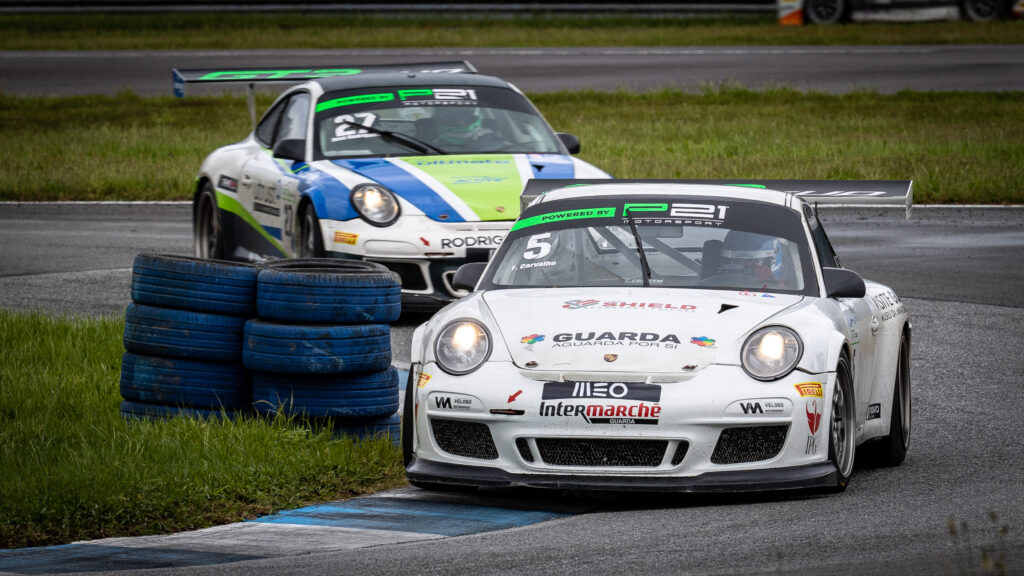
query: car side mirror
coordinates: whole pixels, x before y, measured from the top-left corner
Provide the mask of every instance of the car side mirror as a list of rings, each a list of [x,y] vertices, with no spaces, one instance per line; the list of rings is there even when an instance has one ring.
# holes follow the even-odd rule
[[[823,267],[822,271],[826,292],[828,298],[860,298],[864,297],[866,293],[866,289],[863,278],[854,271],[845,269],[837,268]]]
[[[482,276],[487,263],[483,262],[472,262],[464,264],[458,268],[452,281],[452,287],[456,289],[473,291]]]
[[[305,160],[305,140],[301,139],[282,139],[275,144],[273,148],[273,157],[301,162]]]
[[[566,133],[556,133],[559,139],[571,154],[578,154],[581,149],[580,141],[576,136]]]

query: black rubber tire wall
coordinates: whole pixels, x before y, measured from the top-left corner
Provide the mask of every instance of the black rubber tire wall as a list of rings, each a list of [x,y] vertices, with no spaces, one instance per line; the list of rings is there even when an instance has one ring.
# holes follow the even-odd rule
[[[134,402],[219,410],[223,408],[231,411],[241,408],[248,408],[250,395],[248,374],[237,364],[227,364],[139,355],[127,352],[122,357],[120,392],[123,399]]]
[[[235,413],[231,411],[213,410],[134,402],[126,400],[121,403],[120,410],[122,417],[131,420],[151,420],[158,421],[165,420],[175,417],[186,417],[204,419],[219,419],[223,418],[234,419]]]
[[[132,303],[127,307],[125,319],[124,348],[131,353],[174,358],[226,362],[237,362],[241,359],[243,330],[246,319],[241,317],[157,307]]]
[[[327,260],[332,264],[326,264],[324,259],[298,259],[294,261],[284,260],[270,262],[259,274],[257,284],[257,312],[260,319],[304,323],[341,324],[368,324],[389,323],[398,319],[401,311],[401,285],[399,276],[377,264],[350,260]]]
[[[397,446],[400,442],[401,419],[397,413],[386,417],[355,420],[347,420],[339,427],[335,427],[335,432],[344,434],[351,437],[360,438],[368,438],[383,435],[387,437]]]
[[[256,282],[260,268],[248,264],[173,255],[139,254],[134,259],[131,294],[132,300],[137,303],[175,309],[240,316],[252,317],[256,310]]]
[[[283,413],[297,416],[342,418],[387,416],[396,412],[398,405],[398,372],[393,366],[381,372],[353,375],[299,376],[256,372],[252,376],[253,407],[258,413],[267,414]]]
[[[251,320],[245,324],[245,343],[243,351],[243,362],[246,368],[256,371],[289,374],[340,374],[384,371],[391,363],[390,328],[387,324],[370,324],[353,326],[319,325],[297,325]]]

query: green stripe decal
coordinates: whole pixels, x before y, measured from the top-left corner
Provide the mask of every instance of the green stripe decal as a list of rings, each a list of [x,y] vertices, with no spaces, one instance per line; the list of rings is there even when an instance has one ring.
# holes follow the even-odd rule
[[[767,189],[767,186],[759,184],[745,183],[733,183],[735,184],[728,184],[732,186],[743,187],[756,188],[763,189]]]
[[[599,218],[607,218],[614,217],[616,213],[616,207],[607,207],[603,208],[594,208],[575,210],[570,210],[540,215],[527,218],[517,221],[513,226],[510,231],[514,231],[520,229],[536,225],[569,220]]]
[[[243,220],[274,246],[283,255],[288,256],[287,252],[274,237],[270,235],[240,203],[234,198],[218,190],[217,193],[217,204],[220,209],[234,214]]]
[[[350,105],[372,103],[390,101],[395,99],[394,93],[377,93],[375,94],[370,94],[353,96],[325,101],[318,103],[316,107],[316,112],[320,112],[331,109]]]
[[[402,161],[428,174],[465,202],[481,221],[502,220],[512,220],[518,216],[520,197],[523,187],[515,155],[507,154],[459,155],[442,155],[402,157]]]

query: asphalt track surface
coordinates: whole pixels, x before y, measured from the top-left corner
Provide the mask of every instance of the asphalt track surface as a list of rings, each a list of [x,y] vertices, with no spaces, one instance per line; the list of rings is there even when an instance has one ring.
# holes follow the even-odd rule
[[[492,490],[459,497],[457,502],[564,511],[570,515],[515,528],[343,550],[309,546],[301,553],[262,558],[240,556],[209,565],[133,564],[131,553],[122,554],[115,574],[396,574],[623,573],[678,574],[960,574],[980,572],[982,548],[1004,549],[1009,574],[1024,572],[1024,503],[1019,494],[1024,449],[1019,416],[1024,396],[1019,380],[1024,364],[1019,349],[1024,336],[1024,208],[917,208],[908,222],[897,209],[822,209],[822,217],[845,266],[893,287],[904,300],[913,322],[913,429],[911,449],[904,465],[894,469],[858,468],[850,488],[841,495],[757,496],[749,497],[581,495]],[[139,252],[189,253],[191,246],[187,205],[0,205],[0,304],[11,309],[41,309],[51,313],[120,314],[128,301],[131,259]],[[394,330],[395,361],[407,361],[409,335],[421,316],[402,319]],[[951,517],[970,526],[971,554],[956,549],[946,523]],[[396,495],[422,500],[434,496],[411,488]],[[53,565],[32,573],[63,573],[73,568]],[[994,526],[1008,525],[1008,534],[1000,538]],[[126,568],[154,566],[145,572]]]
[[[890,93],[902,90],[957,90],[980,91],[1024,90],[1024,45],[954,45],[946,46],[880,46],[588,48],[323,50],[63,51],[0,52],[0,91],[9,94],[58,95],[102,93],[111,94],[127,89],[144,96],[171,94],[171,68],[293,67],[332,68],[343,66],[469,59],[482,73],[503,77],[526,91],[544,92],[583,89],[614,90],[622,88],[644,91],[667,87],[698,91],[702,85],[735,82],[757,89],[775,85],[826,92],[846,92],[859,89]],[[189,87],[192,95],[222,91],[223,87]]]

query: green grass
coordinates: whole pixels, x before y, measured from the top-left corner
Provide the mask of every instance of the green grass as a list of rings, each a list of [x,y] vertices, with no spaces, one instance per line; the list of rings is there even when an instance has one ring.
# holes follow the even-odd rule
[[[187,14],[138,14],[0,15],[0,50],[283,49],[341,49],[374,48],[629,46],[935,44],[1015,44],[1024,42],[1024,22],[1014,21],[977,24],[962,22],[894,23],[860,23],[856,25],[788,27],[778,26],[772,14],[718,18],[665,16],[661,17],[598,17],[560,16],[540,13],[525,17],[472,18],[455,15],[395,17],[352,14],[248,13],[195,13]]]
[[[678,91],[643,93],[562,92],[530,95],[555,128],[581,136],[584,158],[620,178],[742,178],[913,179],[916,202],[1018,203],[1024,201],[1024,109],[1024,93],[901,93],[887,96],[864,91],[841,95],[802,92],[781,88],[755,92],[735,87],[716,87],[697,94]],[[214,148],[242,139],[250,128],[243,97],[143,98],[124,93],[116,97],[90,96],[55,98],[0,96],[0,200],[187,200],[201,161]],[[262,110],[270,101],[264,94],[257,105]]]
[[[314,502],[335,500],[404,483],[399,451],[384,439],[356,443],[346,439],[332,440],[328,432],[314,433],[286,421],[245,420],[230,422],[177,419],[161,422],[125,422],[120,416],[118,386],[123,325],[121,319],[67,319],[0,311],[0,504],[0,549],[60,543],[107,536],[163,533],[232,522]]]

